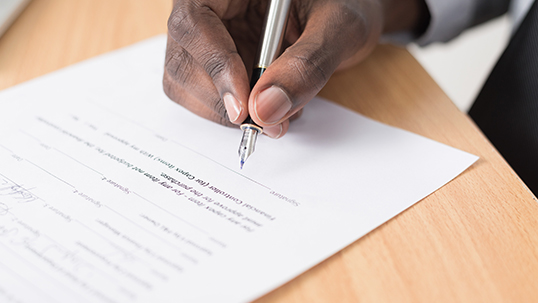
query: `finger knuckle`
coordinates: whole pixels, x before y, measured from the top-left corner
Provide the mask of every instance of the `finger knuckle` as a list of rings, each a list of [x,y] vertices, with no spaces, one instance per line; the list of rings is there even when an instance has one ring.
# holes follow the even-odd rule
[[[370,30],[369,28],[371,23],[368,14],[371,10],[366,7],[361,7],[368,4],[360,4],[359,2],[351,4],[347,2],[341,3],[334,4],[328,17],[330,21],[327,23],[333,25],[329,30],[335,33],[339,33],[333,37],[352,37],[346,42],[358,46],[364,44],[367,34]]]
[[[209,109],[213,111],[212,120],[222,125],[227,126],[234,126],[234,124],[230,122],[225,108],[221,98],[218,98],[213,100],[207,104],[206,102],[206,105]]]
[[[216,99],[214,99],[211,103],[210,101],[211,108],[218,116],[223,118],[223,119],[227,120],[227,116],[228,117],[226,109],[223,102],[221,98],[220,97]]]
[[[168,31],[175,41],[181,45],[186,46],[190,44],[194,39],[197,26],[197,19],[192,5],[188,2],[181,2],[175,6],[169,18],[167,23]]]
[[[189,83],[193,74],[195,70],[194,65],[194,58],[184,49],[180,47],[176,48],[173,48],[167,52],[167,56],[165,64],[165,68],[171,77],[182,85]]]
[[[331,4],[329,19],[332,23],[341,25],[342,24],[350,25],[354,27],[361,23],[362,16],[361,12],[360,5],[356,3],[355,4],[351,4],[347,2],[340,2]]]
[[[315,52],[308,55],[298,54],[292,56],[289,65],[294,70],[294,74],[298,75],[302,83],[306,87],[312,87],[319,91],[323,87],[328,80],[329,76],[328,72],[319,61],[314,58],[322,58],[325,56],[323,54],[319,54],[322,50],[317,47]]]
[[[216,122],[222,125],[230,127],[236,126],[235,125],[231,123],[227,117],[228,116],[221,116],[219,115]]]
[[[203,61],[205,62],[203,67],[211,78],[215,79],[221,76],[225,72],[227,65],[229,61],[229,55],[224,53],[210,52],[205,56]]]

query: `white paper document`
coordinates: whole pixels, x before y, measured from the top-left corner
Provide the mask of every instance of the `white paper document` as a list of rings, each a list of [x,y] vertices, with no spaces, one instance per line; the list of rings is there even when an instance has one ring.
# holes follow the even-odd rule
[[[353,242],[444,185],[471,165],[477,157],[430,140],[371,120],[327,101],[315,99],[306,107],[302,117],[292,123],[289,133],[282,139],[274,140],[260,136],[256,151],[240,171],[237,151],[241,135],[241,130],[221,126],[198,117],[168,99],[161,89],[166,37],[160,36],[124,49],[95,58],[0,92],[0,302],[244,302],[252,300],[285,283]]]

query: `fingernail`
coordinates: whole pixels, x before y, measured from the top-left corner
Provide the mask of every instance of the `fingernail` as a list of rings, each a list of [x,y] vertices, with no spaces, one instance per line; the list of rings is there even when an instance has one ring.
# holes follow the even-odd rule
[[[279,124],[275,126],[264,127],[262,132],[271,138],[275,139],[279,138],[282,134],[282,130],[283,130],[282,124]]]
[[[233,95],[229,93],[225,93],[223,97],[224,104],[227,111],[228,115],[229,118],[232,123],[236,122],[240,115],[242,110],[239,102]]]
[[[286,93],[280,88],[275,86],[271,86],[258,94],[254,101],[254,110],[256,115],[259,120],[265,123],[270,124],[274,124],[278,122],[288,113],[292,106],[292,102]]]

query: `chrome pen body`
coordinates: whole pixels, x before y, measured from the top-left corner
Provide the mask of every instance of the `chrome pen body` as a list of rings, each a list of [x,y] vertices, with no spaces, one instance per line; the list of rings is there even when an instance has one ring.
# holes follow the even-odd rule
[[[281,48],[290,8],[291,0],[270,0],[268,5],[261,37],[257,54],[257,59],[255,62],[250,84],[251,91],[256,84],[258,80],[267,68],[278,56]],[[254,152],[257,136],[263,132],[262,127],[257,126],[250,116],[241,125],[243,133],[239,149],[240,167],[242,168],[248,157]]]

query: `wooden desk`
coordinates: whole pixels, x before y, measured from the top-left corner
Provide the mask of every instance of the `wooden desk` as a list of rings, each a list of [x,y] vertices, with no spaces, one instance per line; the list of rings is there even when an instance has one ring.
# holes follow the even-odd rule
[[[467,116],[461,113],[406,50],[383,45],[364,63],[343,73],[335,75],[320,94],[325,97],[385,123],[400,127],[480,156],[480,160],[458,178],[334,256],[283,286],[261,298],[260,302],[538,302],[538,205],[534,197]],[[171,8],[171,0],[34,0],[22,15],[0,40],[0,90],[90,57],[166,32],[166,21]]]

